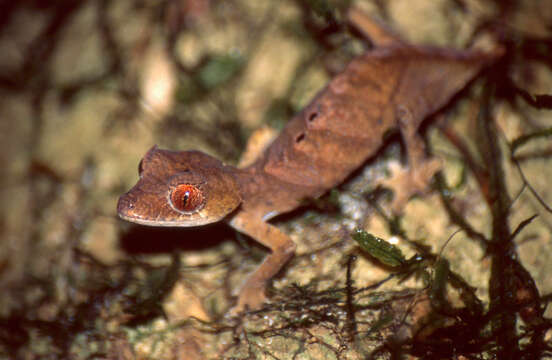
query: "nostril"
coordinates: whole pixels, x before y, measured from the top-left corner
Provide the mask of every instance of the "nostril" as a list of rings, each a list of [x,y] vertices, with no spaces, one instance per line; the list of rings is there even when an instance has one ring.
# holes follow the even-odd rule
[[[135,209],[135,204],[134,200],[130,198],[126,193],[125,195],[123,195],[119,198],[117,206],[117,210],[119,214],[126,214],[131,210]]]

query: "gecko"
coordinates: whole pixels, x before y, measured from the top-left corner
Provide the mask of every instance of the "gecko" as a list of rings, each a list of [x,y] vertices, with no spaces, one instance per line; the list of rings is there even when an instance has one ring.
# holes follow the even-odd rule
[[[399,209],[411,195],[422,192],[441,164],[438,160],[427,156],[418,129],[423,120],[443,107],[485,67],[497,60],[502,54],[499,48],[493,51],[465,50],[410,45],[360,11],[353,9],[348,12],[349,21],[375,46],[354,59],[320,91],[308,105],[288,122],[280,134],[247,167],[234,167],[200,151],[169,151],[153,146],[140,161],[138,183],[118,199],[117,211],[121,219],[144,225],[182,227],[199,226],[224,220],[236,230],[249,236],[270,250],[263,262],[246,279],[239,293],[233,313],[257,309],[266,301],[265,286],[281,269],[295,253],[296,246],[289,236],[268,221],[278,215],[288,212],[302,205],[305,199],[316,198],[342,182],[356,169],[360,167],[382,147],[386,135],[393,131],[399,131],[405,144],[408,165],[391,176],[404,186],[393,201],[393,209]]]

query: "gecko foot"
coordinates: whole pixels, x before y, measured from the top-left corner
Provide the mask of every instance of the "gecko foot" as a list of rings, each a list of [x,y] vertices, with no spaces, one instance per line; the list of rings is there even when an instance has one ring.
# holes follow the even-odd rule
[[[256,310],[260,308],[266,301],[266,297],[264,287],[244,287],[241,291],[239,295],[237,303],[229,312],[230,316],[234,317],[243,312],[249,310]]]
[[[394,193],[394,197],[391,204],[393,212],[397,214],[400,213],[406,203],[413,195],[427,193],[428,184],[433,176],[441,167],[441,160],[434,158],[419,163],[415,168],[407,168],[396,165],[391,168],[392,173],[391,177],[380,181],[379,185],[392,189]]]

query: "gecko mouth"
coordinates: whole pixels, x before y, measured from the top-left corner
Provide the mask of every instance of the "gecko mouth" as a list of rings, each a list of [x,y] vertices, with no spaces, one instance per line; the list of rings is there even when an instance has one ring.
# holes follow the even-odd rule
[[[159,226],[175,226],[174,221],[168,221],[157,218],[147,218],[135,212],[136,208],[135,201],[126,194],[119,198],[117,207],[118,217],[124,220],[142,225]]]
[[[117,208],[117,212],[119,217],[124,220],[144,225],[159,225],[163,226],[163,221],[162,220],[145,217],[137,212],[136,201],[133,197],[127,193],[119,197]]]
[[[117,215],[123,220],[131,222],[142,225],[157,226],[176,227],[179,226],[172,221],[155,220],[145,219],[137,216],[128,215],[121,213]]]

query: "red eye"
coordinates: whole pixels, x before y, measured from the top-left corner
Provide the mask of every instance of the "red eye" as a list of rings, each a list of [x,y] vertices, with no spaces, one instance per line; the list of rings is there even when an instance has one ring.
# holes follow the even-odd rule
[[[201,190],[196,186],[189,184],[180,184],[173,189],[170,195],[170,199],[174,208],[180,211],[185,212],[192,212],[200,210],[203,207],[205,199]]]

